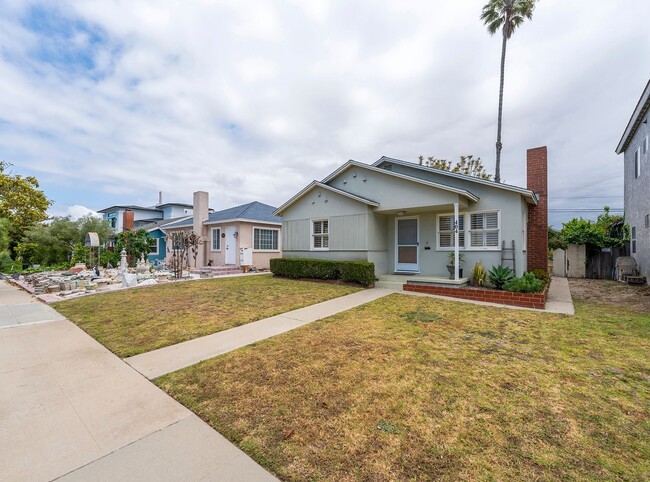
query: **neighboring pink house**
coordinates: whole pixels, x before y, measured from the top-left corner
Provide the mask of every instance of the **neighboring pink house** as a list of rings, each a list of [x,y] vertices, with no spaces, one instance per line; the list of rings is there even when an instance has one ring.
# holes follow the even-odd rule
[[[242,249],[246,251],[251,267],[259,269],[269,269],[270,258],[281,257],[282,227],[282,217],[273,215],[277,208],[257,201],[214,212],[209,211],[209,196],[207,192],[200,191],[194,193],[193,213],[191,217],[165,225],[162,229],[168,236],[175,231],[193,231],[206,241],[197,257],[196,263],[197,267],[207,266],[211,260],[211,266],[232,266],[237,268],[241,266]],[[167,263],[171,258],[171,243],[167,242]]]

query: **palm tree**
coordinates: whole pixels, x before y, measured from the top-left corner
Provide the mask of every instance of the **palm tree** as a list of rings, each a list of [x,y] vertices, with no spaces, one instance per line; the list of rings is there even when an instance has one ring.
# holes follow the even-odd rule
[[[535,0],[489,0],[482,10],[481,19],[487,27],[488,31],[492,36],[500,30],[502,31],[502,45],[501,62],[497,136],[496,147],[496,159],[495,182],[500,182],[500,158],[502,146],[501,140],[504,79],[506,48],[507,41],[513,34],[516,28],[520,26],[526,19],[531,19],[535,4]]]

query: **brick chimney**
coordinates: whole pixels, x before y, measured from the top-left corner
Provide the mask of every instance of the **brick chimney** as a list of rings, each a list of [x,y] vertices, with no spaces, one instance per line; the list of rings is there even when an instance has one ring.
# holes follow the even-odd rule
[[[193,192],[193,229],[194,233],[202,237],[205,242],[199,252],[196,260],[198,268],[206,265],[206,250],[209,245],[207,236],[208,230],[202,223],[209,218],[209,193],[202,191]]]
[[[122,231],[132,231],[135,229],[134,226],[134,212],[130,210],[125,210],[123,213]]]
[[[527,188],[535,193],[539,197],[537,205],[528,205],[527,260],[527,270],[540,269],[548,271],[548,208],[547,185],[547,146],[527,149]]]

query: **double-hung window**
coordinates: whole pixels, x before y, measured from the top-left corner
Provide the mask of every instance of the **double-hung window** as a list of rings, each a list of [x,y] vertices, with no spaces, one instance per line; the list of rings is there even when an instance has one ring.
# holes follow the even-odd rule
[[[253,250],[278,251],[278,236],[279,232],[277,229],[261,228],[254,228],[254,243]]]
[[[221,228],[212,228],[211,233],[211,251],[220,251],[221,247],[220,248],[221,238]]]
[[[312,249],[319,250],[325,250],[329,249],[329,222],[326,218],[325,220],[312,220]]]
[[[441,215],[438,219],[438,232],[439,248],[455,248],[454,215]],[[458,235],[459,233],[459,249],[465,249],[465,215],[460,213],[459,218]]]
[[[158,255],[159,253],[159,238],[151,238],[149,239],[150,249],[149,254],[154,255]]]
[[[499,247],[499,213],[495,211],[494,212],[474,213],[469,213],[470,219],[469,234],[470,248],[480,248],[487,249]]]
[[[635,151],[634,158],[634,175],[635,179],[639,177],[641,172],[641,164],[640,159],[641,157],[640,152],[640,148],[639,148]]]
[[[630,235],[631,251],[632,254],[636,254],[636,226],[632,226],[630,231],[631,231]]]

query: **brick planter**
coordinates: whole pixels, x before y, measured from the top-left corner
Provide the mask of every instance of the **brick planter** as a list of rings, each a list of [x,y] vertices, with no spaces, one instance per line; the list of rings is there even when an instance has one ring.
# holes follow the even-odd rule
[[[519,293],[486,289],[478,288],[463,288],[439,286],[419,284],[407,284],[403,284],[404,291],[414,292],[466,299],[470,300],[495,303],[529,308],[544,309],[546,300],[547,290],[542,293]]]

